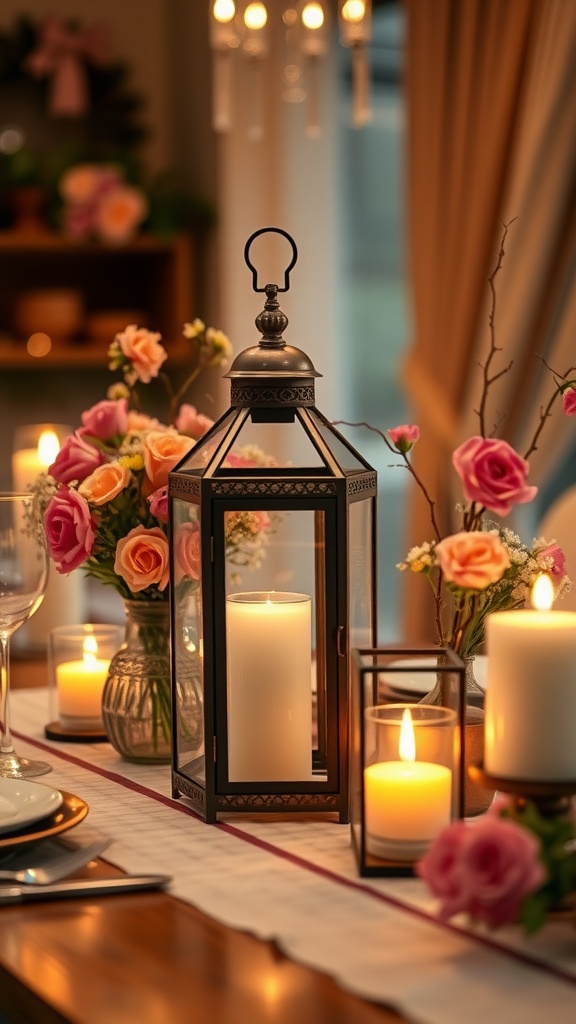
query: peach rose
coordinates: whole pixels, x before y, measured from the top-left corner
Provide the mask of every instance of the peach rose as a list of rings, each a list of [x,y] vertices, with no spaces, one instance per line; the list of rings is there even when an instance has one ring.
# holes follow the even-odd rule
[[[169,581],[169,552],[167,538],[160,527],[146,528],[140,525],[133,529],[117,543],[114,572],[123,579],[134,594],[151,586],[157,586],[160,591],[165,589]]]
[[[200,579],[200,533],[196,523],[185,523],[176,531],[175,544],[175,581],[177,585],[183,579],[187,577],[193,580]]]
[[[158,376],[159,369],[167,357],[167,352],[160,343],[161,335],[157,332],[152,332],[145,328],[139,328],[132,323],[126,327],[124,331],[117,334],[115,339],[119,346],[124,357],[132,364],[131,370],[125,375],[128,383],[132,386],[138,379],[143,383],[149,383],[152,378]]]
[[[168,484],[168,474],[181,459],[190,451],[194,444],[191,438],[182,436],[173,431],[152,431],[145,437],[143,447],[143,454],[145,470],[154,491],[155,490]]]
[[[111,501],[128,485],[131,476],[130,469],[117,462],[106,463],[100,466],[81,483],[78,489],[80,493],[87,501],[97,505],[102,505]]]
[[[140,223],[146,218],[148,211],[148,204],[146,198],[141,190],[129,185],[120,184],[109,190],[102,196],[94,215],[94,225],[101,238],[110,243],[121,244],[130,240]]]
[[[493,583],[499,581],[510,566],[510,559],[507,550],[496,534],[482,531],[464,531],[445,538],[436,545],[434,550],[438,562],[447,582],[452,583],[461,588],[481,591]]]

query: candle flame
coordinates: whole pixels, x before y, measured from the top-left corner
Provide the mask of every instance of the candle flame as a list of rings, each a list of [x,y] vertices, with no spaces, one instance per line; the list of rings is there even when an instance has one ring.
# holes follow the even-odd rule
[[[399,742],[399,755],[401,760],[406,761],[415,761],[416,754],[414,729],[411,714],[409,709],[405,708],[403,712]]]
[[[46,430],[41,433],[38,444],[38,458],[41,464],[47,468],[53,463],[60,450],[60,445],[57,434],[52,430]]]
[[[87,635],[83,642],[83,660],[86,665],[94,665],[97,659],[98,647],[96,639],[93,635]]]
[[[213,7],[213,16],[216,21],[222,24],[230,22],[235,17],[235,3],[231,0],[215,0]]]
[[[536,579],[531,592],[531,603],[535,609],[543,611],[549,610],[552,606],[554,598],[554,590],[550,578],[546,573],[542,573]]]
[[[251,2],[247,7],[244,13],[244,21],[247,28],[251,30],[256,31],[263,29],[267,21],[267,11],[263,2]]]
[[[317,2],[311,2],[306,4],[302,12],[302,24],[308,29],[313,30],[317,30],[321,28],[324,22],[324,13],[321,4]]]
[[[351,23],[358,23],[362,21],[366,13],[366,5],[364,0],[346,0],[341,9],[341,14],[344,21]]]

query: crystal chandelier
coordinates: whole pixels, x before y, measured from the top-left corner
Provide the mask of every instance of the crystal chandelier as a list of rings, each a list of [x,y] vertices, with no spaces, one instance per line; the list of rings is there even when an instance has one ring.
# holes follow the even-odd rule
[[[248,68],[248,91],[246,104],[249,118],[248,137],[255,139],[263,136],[263,71],[266,60],[270,59],[274,39],[281,38],[283,47],[282,98],[287,102],[307,104],[307,136],[314,137],[321,133],[319,102],[321,66],[331,40],[331,16],[335,6],[334,0],[255,0],[210,0],[210,43],[213,53],[213,127],[216,132],[228,132],[232,126],[235,91],[234,77],[234,61],[245,60]],[[371,0],[337,0],[339,41],[352,51],[352,124],[359,128],[370,120],[370,87],[367,49],[371,32]],[[279,14],[281,19],[275,24],[272,19]]]

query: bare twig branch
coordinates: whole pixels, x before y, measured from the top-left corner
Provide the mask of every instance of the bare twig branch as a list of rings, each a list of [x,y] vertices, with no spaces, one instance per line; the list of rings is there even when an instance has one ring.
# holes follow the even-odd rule
[[[505,253],[505,244],[510,226],[517,219],[513,217],[511,221],[503,224],[503,233],[494,269],[488,278],[488,282],[491,294],[491,301],[489,314],[490,348],[486,361],[481,365],[483,376],[483,385],[478,413],[480,433],[483,437],[487,437],[486,428],[486,406],[490,387],[497,379],[508,372],[513,364],[512,360],[505,369],[490,377],[490,367],[497,352],[501,351],[496,344],[495,322],[497,298],[495,286],[495,280],[502,266]]]

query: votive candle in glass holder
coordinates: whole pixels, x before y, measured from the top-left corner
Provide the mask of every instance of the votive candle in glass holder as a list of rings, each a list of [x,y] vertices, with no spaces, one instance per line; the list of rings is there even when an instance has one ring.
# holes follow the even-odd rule
[[[451,821],[456,713],[452,709],[439,706],[415,704],[394,704],[366,708],[363,779],[364,824],[366,852],[380,858],[403,862],[414,862],[422,856],[436,836]]]
[[[111,624],[88,624],[55,627],[50,633],[48,666],[49,670],[50,717],[54,720],[46,728],[46,733],[52,738],[60,739],[104,733],[101,704],[103,687],[107,677],[110,661],[122,643],[124,631],[122,626]]]

